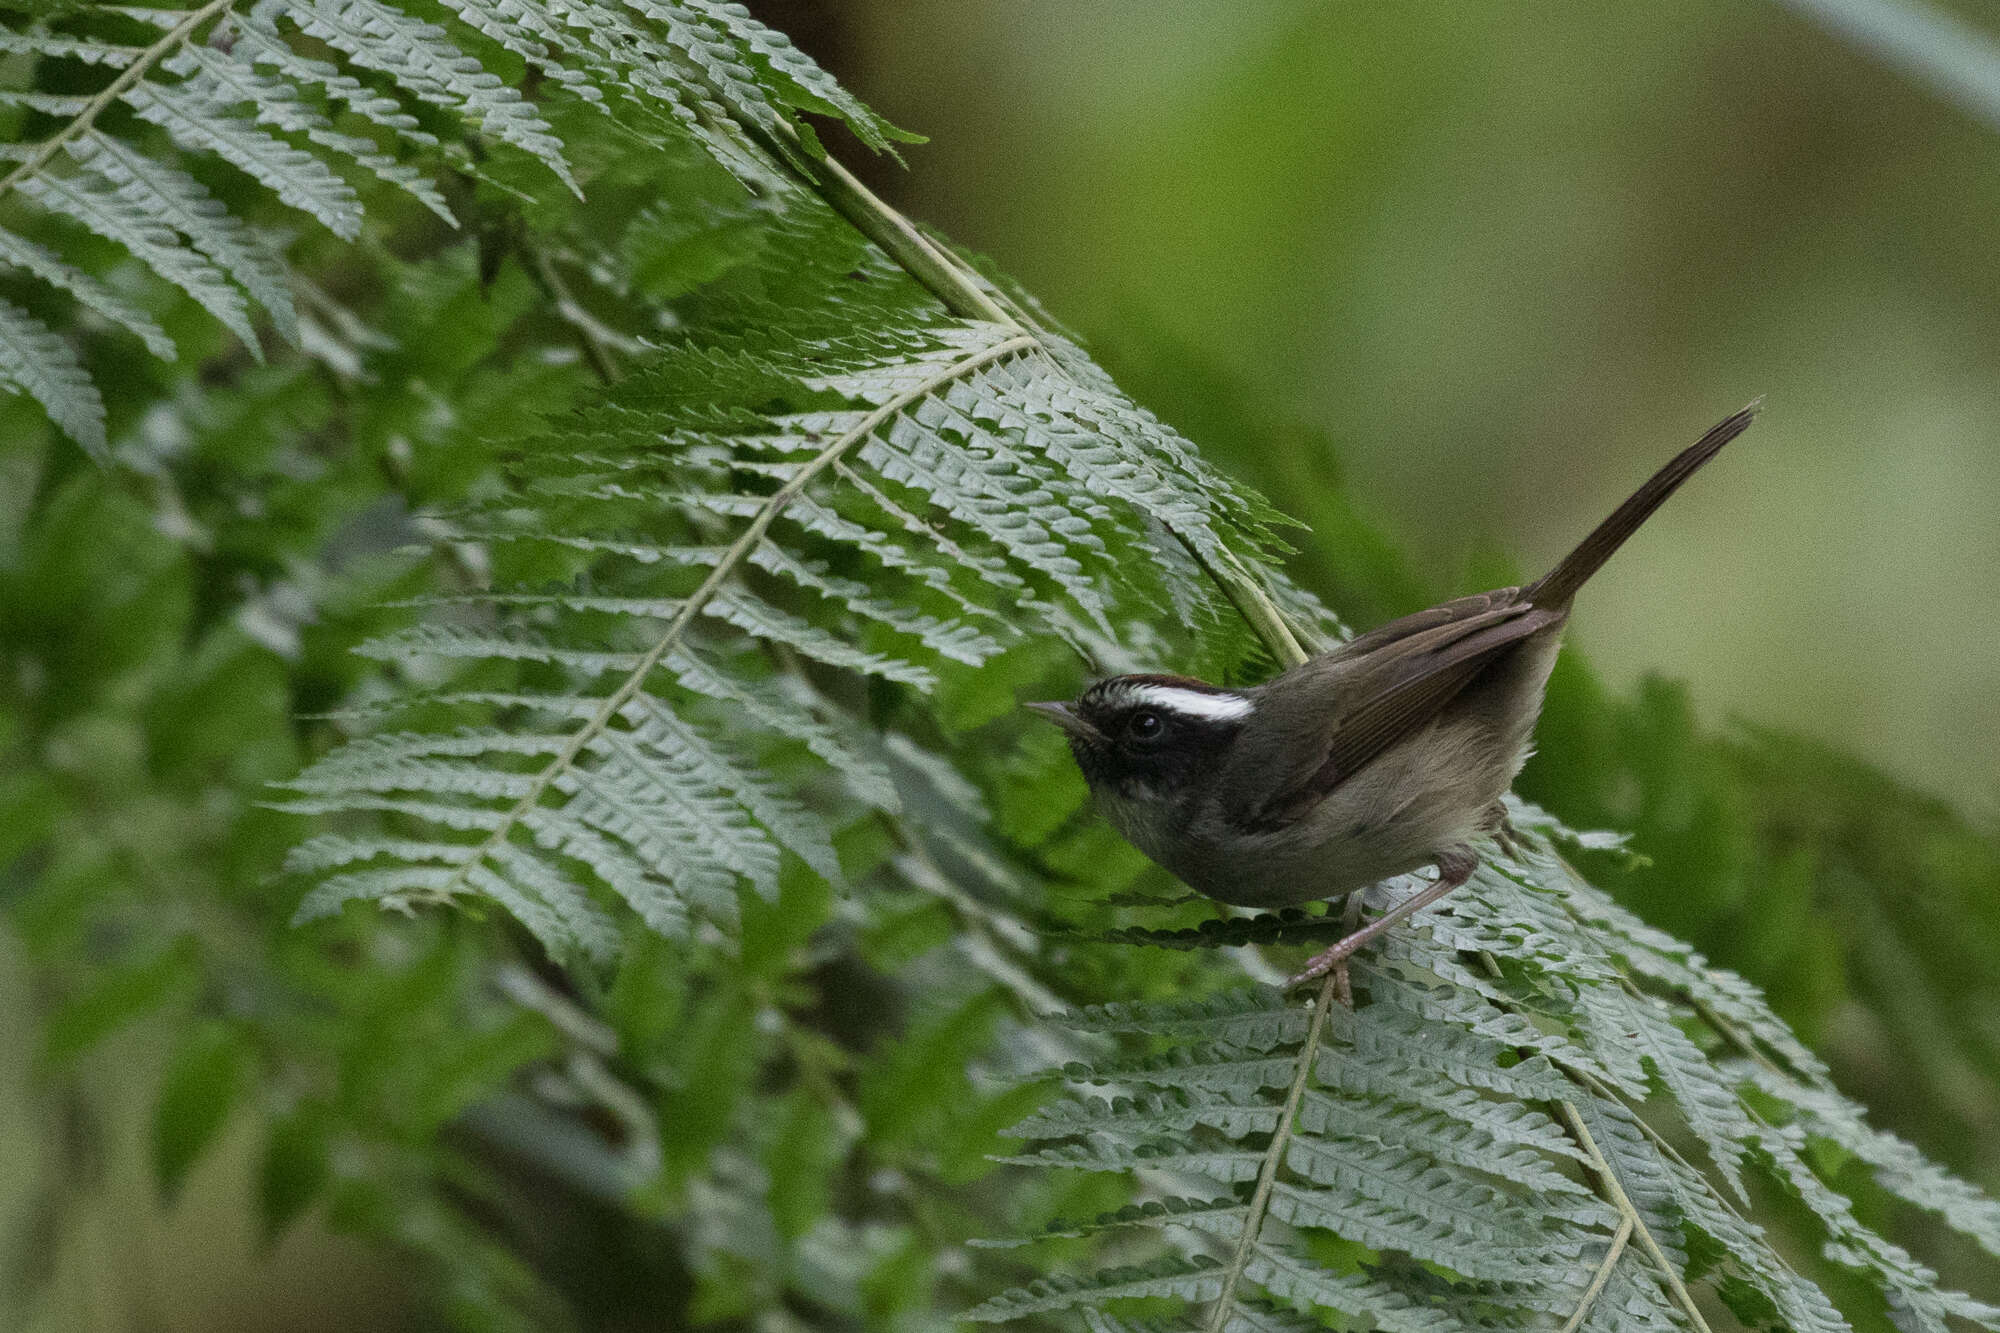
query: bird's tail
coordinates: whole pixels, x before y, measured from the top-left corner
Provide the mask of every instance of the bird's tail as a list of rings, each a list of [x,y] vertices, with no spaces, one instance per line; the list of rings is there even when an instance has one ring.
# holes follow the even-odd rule
[[[1566,558],[1526,590],[1524,599],[1539,607],[1565,607],[1577,592],[1681,484],[1749,426],[1761,406],[1761,398],[1711,428],[1701,439],[1667,463],[1586,537]]]

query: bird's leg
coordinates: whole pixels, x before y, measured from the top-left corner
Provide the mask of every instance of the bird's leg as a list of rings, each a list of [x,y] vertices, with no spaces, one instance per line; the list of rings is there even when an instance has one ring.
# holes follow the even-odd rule
[[[1334,964],[1336,992],[1338,998],[1343,1007],[1352,1012],[1353,1006],[1352,991],[1347,960],[1343,959]],[[1357,930],[1363,905],[1364,891],[1356,890],[1349,894],[1343,908],[1343,927],[1349,935]]]
[[[1477,858],[1468,848],[1457,847],[1439,854],[1436,862],[1439,876],[1436,881],[1367,925],[1353,931],[1311,960],[1305,969],[1285,982],[1288,988],[1319,978],[1335,967],[1344,967],[1345,961],[1359,949],[1399,922],[1441,898],[1466,882],[1477,866]]]

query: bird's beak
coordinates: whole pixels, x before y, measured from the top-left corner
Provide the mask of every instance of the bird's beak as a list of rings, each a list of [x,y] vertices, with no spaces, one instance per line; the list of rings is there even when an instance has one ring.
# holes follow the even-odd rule
[[[1048,702],[1030,702],[1023,705],[1026,709],[1042,715],[1060,727],[1067,733],[1075,736],[1088,737],[1097,735],[1096,729],[1076,713],[1073,707],[1067,702],[1052,701]]]

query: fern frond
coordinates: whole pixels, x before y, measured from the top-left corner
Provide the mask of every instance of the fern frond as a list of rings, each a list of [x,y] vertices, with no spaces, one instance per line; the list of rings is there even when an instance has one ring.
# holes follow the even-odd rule
[[[246,300],[222,270],[194,249],[182,247],[174,227],[154,211],[143,190],[123,188],[97,171],[64,177],[47,174],[23,179],[17,187],[21,193],[49,211],[72,218],[97,234],[123,246],[149,268],[187,294],[252,348],[256,347],[256,334],[248,318]],[[83,160],[88,166],[95,153],[86,145]]]
[[[1436,1333],[1450,1329],[1529,1326],[1521,1311],[1538,1311],[1546,1317],[1556,1313],[1561,1301],[1544,1303],[1518,1284],[1449,1283],[1414,1265],[1381,1268],[1356,1274],[1334,1272],[1291,1246],[1262,1246],[1249,1265],[1248,1276],[1278,1299],[1298,1307],[1336,1311],[1367,1319],[1386,1333]],[[1223,1320],[1211,1319],[1206,1328],[1228,1328],[1254,1305],[1240,1301]]]
[[[1069,1097],[1052,1102],[1007,1130],[1009,1136],[1034,1139],[1058,1139],[1076,1136],[1117,1135],[1149,1141],[1187,1133],[1197,1126],[1208,1126],[1234,1138],[1269,1130],[1276,1124],[1279,1108],[1239,1089],[1183,1089],[1114,1099]]]
[[[1297,1226],[1320,1227],[1371,1248],[1403,1251],[1470,1278],[1499,1282],[1560,1282],[1578,1269],[1586,1242],[1583,1234],[1538,1224],[1533,1214],[1507,1205],[1499,1192],[1426,1163],[1423,1155],[1361,1150],[1362,1146],[1312,1135],[1295,1138],[1285,1163],[1322,1189],[1279,1181],[1272,1196],[1271,1215]]]
[[[1480,1122],[1479,1105],[1491,1106],[1510,1115],[1536,1113],[1513,1104],[1470,1098],[1471,1105],[1460,1103],[1460,1115],[1379,1095],[1342,1095],[1309,1088],[1301,1106],[1299,1128],[1310,1136],[1362,1136],[1387,1146],[1426,1155],[1440,1164],[1482,1172],[1538,1193],[1553,1212],[1576,1222],[1606,1222],[1603,1206],[1590,1207],[1560,1196],[1572,1195],[1595,1203],[1588,1187],[1550,1162],[1544,1152],[1572,1159],[1577,1152],[1549,1121],[1547,1135],[1533,1135],[1525,1145],[1517,1137],[1503,1140]],[[1522,1133],[1516,1120],[1501,1131],[1517,1136]]]
[[[979,1322],[998,1322],[1039,1314],[1097,1305],[1114,1300],[1147,1297],[1173,1297],[1192,1302],[1214,1300],[1223,1288],[1219,1263],[1202,1255],[1191,1259],[1165,1259],[1146,1266],[1111,1269],[1082,1278],[1061,1277],[1046,1279],[995,1297],[966,1312],[964,1317]]]
[[[763,65],[766,79],[775,79],[786,105],[802,110],[815,111],[842,119],[863,143],[877,152],[893,152],[893,142],[922,143],[922,136],[898,129],[851,94],[780,33],[756,21],[744,5],[713,0],[689,0],[684,8],[705,18]]]
[[[195,249],[207,255],[270,313],[277,331],[289,342],[297,342],[297,316],[283,262],[265,240],[228,212],[201,184],[179,169],[146,156],[120,140],[92,131],[70,142],[67,152],[81,165],[112,184],[120,201],[134,214],[155,219],[181,233]],[[254,338],[245,340],[253,352],[259,351]]]
[[[69,292],[83,306],[140,339],[154,356],[170,361],[177,355],[174,343],[148,314],[93,276],[66,263],[59,254],[24,237],[0,229],[0,262],[30,273],[53,286]]]
[[[299,89],[316,89],[327,99],[336,101],[398,141],[433,148],[439,141],[395,98],[376,91],[333,64],[299,52],[285,41],[276,21],[286,12],[282,6],[259,5],[233,18],[231,34],[236,44],[231,53],[253,72],[266,68],[278,77],[280,84]],[[245,84],[245,76],[204,49],[195,48],[186,53],[217,79],[228,81],[233,87],[250,89],[260,112],[269,112],[274,98],[264,94],[261,84]]]
[[[1626,994],[1605,988],[1623,1017],[1620,1033],[1642,1052],[1738,1198],[1747,1201],[1741,1175],[1746,1141],[1754,1134],[1753,1126],[1734,1086],[1718,1075],[1716,1067],[1673,1021],[1658,1002],[1641,995]]]
[[[383,181],[412,195],[449,226],[457,227],[457,221],[429,176],[380,150],[373,140],[336,130],[323,112],[306,100],[296,82],[259,71],[254,63],[198,45],[163,63],[169,71],[189,75],[172,93],[194,96],[218,106],[247,105],[256,122],[298,135],[365,169]],[[319,83],[326,94],[363,92],[358,83],[323,63],[297,58],[282,42],[246,23],[233,30],[241,48],[254,55],[270,55],[273,62],[297,75],[310,76],[307,87]],[[362,210],[351,189],[337,179],[321,186],[317,160],[300,153],[299,169],[337,203],[343,196],[351,205],[324,215],[305,207],[336,234],[351,239],[358,230]],[[436,142],[396,107],[396,116],[386,127],[415,142]],[[282,193],[283,167],[272,167],[258,177]],[[226,143],[206,144],[229,157]],[[309,201],[315,190],[300,190]],[[364,106],[374,99],[362,97]]]
[[[23,390],[40,403],[57,425],[92,452],[101,453],[106,448],[103,401],[75,354],[74,349],[39,320],[10,302],[0,298],[0,390]]]
[[[1561,868],[1565,896],[1581,922],[1607,930],[1612,947],[1634,974],[1678,992],[1776,1055],[1792,1071],[1815,1084],[1825,1082],[1827,1065],[1798,1039],[1789,1026],[1777,1017],[1760,991],[1743,977],[1713,966],[1689,946],[1648,925],[1614,902],[1609,896]]]
[[[214,152],[270,189],[281,201],[315,218],[336,235],[351,240],[360,232],[361,212],[353,190],[313,155],[256,128],[252,123],[229,114],[230,101],[209,95],[201,83],[184,82],[178,85],[138,84],[126,92],[123,99],[139,118],[160,126],[186,150]]]
[[[745,16],[669,8],[667,18],[699,48],[708,71],[731,70],[730,96],[718,107],[707,73],[677,56],[632,9],[599,0],[567,0],[554,6],[513,6],[521,25],[510,26],[494,13],[510,5],[461,5],[466,24],[456,31],[430,21],[401,0],[210,0],[190,10],[116,9],[120,18],[152,25],[158,36],[138,46],[34,30],[6,33],[6,52],[101,72],[110,80],[95,94],[0,89],[0,103],[30,107],[64,122],[41,143],[8,147],[12,164],[0,185],[122,244],[160,277],[184,290],[255,351],[256,341],[235,283],[269,311],[279,336],[296,343],[299,325],[278,254],[249,219],[231,215],[157,142],[131,136],[133,126],[103,113],[121,105],[188,156],[222,160],[344,239],[359,235],[364,201],[341,168],[407,193],[452,226],[458,221],[428,171],[397,156],[410,147],[486,179],[472,161],[418,123],[398,98],[411,97],[538,161],[574,196],[581,190],[553,124],[540,108],[472,55],[484,37],[532,58],[553,76],[548,89],[605,112],[607,91],[621,97],[619,130],[631,130],[630,72],[646,66],[658,107],[669,108],[653,137],[690,138],[739,171],[747,153],[729,117],[749,116],[775,131],[782,106],[830,107],[876,139],[890,133],[855,102],[833,98],[825,75]],[[29,269],[144,335],[152,330],[81,282],[75,264]],[[334,124],[338,108],[368,127],[366,136]],[[763,187],[771,183],[767,170],[742,172]],[[594,61],[572,60],[583,46],[593,46]]]
[[[1054,1221],[1038,1235],[972,1242],[983,1248],[1000,1248],[1031,1244],[1044,1239],[1076,1237],[1137,1226],[1156,1227],[1178,1226],[1232,1237],[1239,1232],[1246,1205],[1232,1198],[1203,1199],[1168,1196],[1128,1206],[1084,1222]]]
[[[582,193],[570,171],[560,139],[535,106],[456,47],[443,27],[412,18],[381,0],[261,0],[257,12],[270,18],[281,14],[307,35],[327,43],[362,68],[379,71],[421,99],[456,114],[495,137],[537,158],[579,198]]]
[[[1727,1265],[1717,1291],[1734,1311],[1751,1323],[1776,1318],[1792,1329],[1830,1333],[1848,1326],[1817,1286],[1791,1270],[1767,1239],[1762,1228],[1738,1215],[1704,1177],[1656,1148],[1637,1117],[1624,1106],[1583,1097],[1574,1103],[1638,1211],[1649,1236],[1675,1267],[1693,1277],[1700,1273],[1689,1265],[1698,1240],[1704,1253],[1727,1256]]]
[[[1113,1004],[1094,1006],[1057,1017],[1057,1021],[1074,1031],[1148,1036],[1188,1043],[1213,1043],[1262,1053],[1304,1038],[1311,1016],[1276,993],[1259,989],[1232,992],[1199,1000],[1165,1004]]]
[[[1787,1104],[1798,1116],[1798,1128],[1806,1134],[1834,1143],[1869,1167],[1881,1188],[1916,1207],[1936,1213],[1950,1228],[1976,1243],[1989,1254],[2000,1256],[2000,1203],[1925,1157],[1917,1148],[1893,1134],[1867,1126],[1858,1107],[1827,1088],[1803,1083],[1751,1062],[1739,1062],[1734,1070],[1764,1093]]]
[[[52,59],[71,59],[115,69],[124,69],[148,57],[147,48],[73,39],[38,31],[19,32],[0,28],[0,52]]]
[[[2000,1308],[1940,1286],[1938,1274],[1860,1223],[1849,1200],[1826,1186],[1805,1161],[1806,1131],[1797,1126],[1777,1127],[1759,1125],[1756,1146],[1788,1191],[1812,1212],[1826,1230],[1825,1256],[1868,1279],[1879,1290],[1900,1326],[1942,1331],[1954,1317],[1991,1329],[2000,1327]]]

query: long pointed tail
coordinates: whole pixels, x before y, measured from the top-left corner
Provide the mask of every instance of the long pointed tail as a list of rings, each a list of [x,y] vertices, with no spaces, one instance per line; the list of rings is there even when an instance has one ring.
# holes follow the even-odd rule
[[[1714,426],[1700,440],[1667,463],[1583,540],[1565,559],[1525,591],[1527,600],[1538,606],[1552,607],[1565,606],[1576,593],[1681,484],[1749,426],[1761,406],[1761,398]]]

